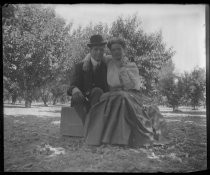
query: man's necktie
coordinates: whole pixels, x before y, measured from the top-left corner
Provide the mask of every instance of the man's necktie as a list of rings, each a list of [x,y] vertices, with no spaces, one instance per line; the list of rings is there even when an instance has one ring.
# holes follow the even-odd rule
[[[99,67],[99,64],[96,64],[94,68],[95,73]]]

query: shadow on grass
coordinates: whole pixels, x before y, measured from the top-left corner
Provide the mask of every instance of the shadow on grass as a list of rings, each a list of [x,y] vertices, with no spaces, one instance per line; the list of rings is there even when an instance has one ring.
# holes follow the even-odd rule
[[[33,119],[35,121],[42,121],[53,120],[51,121],[57,120],[59,119],[60,120],[58,117],[51,117],[43,115],[38,116],[34,115],[30,115],[26,114],[27,115],[22,114],[20,115],[14,115],[16,116],[12,115],[4,115],[4,118],[8,119],[12,119],[10,118],[17,120],[28,120]]]
[[[4,104],[4,108],[24,108],[28,109],[30,108],[26,108],[25,105],[21,104]],[[42,107],[52,107],[50,106],[45,106],[44,104],[42,105],[33,105],[32,103],[31,108]]]
[[[197,115],[206,115],[206,111],[181,111],[177,112],[169,111],[161,111],[161,113],[165,113],[165,114],[169,113],[180,114],[184,114]]]
[[[20,133],[20,128],[25,129],[27,128],[28,131],[32,130],[36,132],[40,133],[40,135],[44,135],[43,134],[50,137],[57,137],[57,139],[83,139],[83,137],[72,136],[68,135],[63,135],[60,130],[60,121],[61,120],[56,117],[51,117],[45,116],[39,117],[35,115],[20,115],[16,116],[10,115],[5,115],[4,118],[4,132],[8,132],[6,131],[10,130],[11,126],[17,124],[19,129],[18,130]],[[45,130],[47,129],[52,131],[55,130],[55,125],[58,127],[55,132],[47,132],[47,134]],[[16,130],[18,129],[16,128],[15,128]],[[59,123],[57,123],[58,121]]]
[[[42,107],[67,107],[71,105],[68,104],[62,104],[50,105],[46,106],[43,104],[33,104],[32,103],[31,108]],[[26,108],[24,104],[4,104],[3,107],[6,108],[24,108],[28,109],[30,108]],[[51,112],[50,110],[49,112]]]
[[[71,105],[65,104],[57,104],[55,105],[49,104],[46,106],[43,104],[35,104],[31,106],[34,107],[66,107]]]
[[[61,110],[55,110],[51,111],[45,111],[48,112],[57,113],[61,113]]]
[[[16,105],[5,105],[5,103],[3,107],[6,108],[25,108],[25,106],[23,104],[22,106]]]

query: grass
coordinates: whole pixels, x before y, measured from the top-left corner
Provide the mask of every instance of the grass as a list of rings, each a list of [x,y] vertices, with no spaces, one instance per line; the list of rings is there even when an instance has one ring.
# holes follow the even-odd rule
[[[4,169],[8,172],[62,172],[148,172],[187,172],[198,171],[207,169],[207,149],[206,126],[206,117],[205,110],[199,110],[200,112],[187,109],[182,109],[183,113],[171,113],[169,108],[160,108],[161,111],[168,111],[163,114],[166,120],[169,128],[168,133],[172,141],[167,145],[161,146],[153,146],[142,148],[134,148],[105,145],[98,147],[88,147],[84,142],[84,138],[64,137],[60,135],[60,113],[61,107],[66,105],[58,105],[54,106],[50,105],[46,107],[38,104],[29,109],[23,107],[23,105],[7,105],[4,106]]]

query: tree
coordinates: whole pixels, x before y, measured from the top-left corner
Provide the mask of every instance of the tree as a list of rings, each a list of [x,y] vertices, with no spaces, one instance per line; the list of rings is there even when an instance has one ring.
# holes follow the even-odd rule
[[[163,95],[167,97],[167,102],[169,105],[169,106],[173,108],[173,111],[176,111],[178,107],[182,102],[183,94],[184,93],[183,84],[184,84],[181,78],[177,76],[173,73],[169,74],[168,75],[168,76],[161,79],[159,83],[160,85],[160,91],[162,94]]]
[[[60,74],[54,81],[50,83],[50,91],[52,95],[53,105],[56,105],[57,101],[62,98],[66,98],[64,97],[67,96],[66,91],[67,93],[68,86],[69,84],[65,82],[69,82],[67,81],[66,81],[65,77]]]
[[[147,34],[143,32],[140,21],[136,16],[125,19],[119,17],[112,25],[110,29],[107,24],[99,23],[95,25],[90,24],[84,28],[80,27],[73,31],[70,30],[73,23],[66,25],[64,20],[56,16],[54,10],[50,8],[45,8],[41,5],[14,5],[15,8],[11,8],[11,15],[4,15],[5,21],[3,25],[3,60],[4,76],[10,79],[24,93],[25,105],[26,107],[30,107],[32,102],[35,98],[38,99],[42,92],[44,104],[47,104],[47,93],[52,93],[55,105],[58,98],[67,99],[64,92],[69,83],[69,76],[72,66],[83,59],[90,49],[87,46],[91,35],[96,34],[102,34],[107,40],[114,36],[121,36],[127,41],[127,50],[129,59],[134,60],[139,68],[140,73],[145,79],[146,90],[145,92],[149,94],[150,92],[157,93],[157,84],[159,79],[158,75],[161,68],[165,66],[168,60],[170,60],[174,53],[170,47],[168,50],[162,40],[162,36],[161,32],[151,34]],[[110,52],[105,49],[106,54]]]
[[[17,82],[20,89],[24,92],[25,104],[26,107],[31,107],[31,105],[35,88],[38,88],[44,86],[54,79],[59,72],[63,68],[63,64],[68,56],[68,45],[70,43],[65,41],[69,39],[69,31],[72,25],[66,25],[64,20],[55,16],[55,11],[49,8],[45,8],[39,5],[18,5],[16,12],[16,18],[17,22],[14,24],[5,24],[3,27],[3,54],[4,58],[3,61],[4,75],[10,78],[12,81]]]
[[[190,101],[189,97],[190,91],[190,81],[191,83],[190,73],[186,72],[185,71],[182,75],[181,73],[181,78],[183,82],[183,91],[184,91],[182,103],[183,105],[188,106],[190,105]]]
[[[200,67],[195,67],[193,71],[190,73],[188,86],[188,90],[187,97],[190,103],[190,104],[193,108],[195,111],[196,107],[197,107],[201,105],[201,102],[205,100],[205,90],[206,84],[205,73],[205,69],[199,68]]]
[[[14,19],[15,21],[15,17],[16,5],[14,4],[7,4],[3,6],[2,7],[2,24],[5,25],[5,23],[10,23],[15,22]]]
[[[167,97],[162,93],[163,87],[161,86],[163,86],[162,82],[169,77],[174,77],[174,74],[175,66],[171,59],[167,60],[169,61],[166,61],[165,65],[161,67],[161,68],[158,74],[158,82],[156,86],[157,91],[156,96],[152,97],[156,99],[158,105],[167,105]]]
[[[50,90],[50,89],[49,85],[45,85],[47,86],[42,86],[40,90],[40,94],[41,98],[44,103],[44,106],[48,106],[47,102],[49,101],[51,95]]]
[[[87,44],[91,35],[95,34],[99,34],[103,35],[105,39],[109,40],[113,37],[121,37],[125,39],[127,46],[127,55],[129,59],[135,61],[139,69],[141,75],[144,77],[146,90],[142,92],[154,97],[159,93],[157,89],[158,85],[159,75],[161,68],[165,67],[168,62],[172,63],[172,59],[171,59],[175,52],[171,48],[167,49],[165,43],[163,42],[162,35],[161,31],[156,33],[148,34],[144,33],[143,29],[142,29],[140,21],[135,14],[133,17],[129,17],[125,19],[120,17],[112,23],[110,28],[105,24],[99,23],[94,26],[90,23],[89,25],[84,28],[80,27],[73,31],[71,37],[71,48],[69,49],[71,53],[71,58],[68,64],[70,68],[74,64],[82,60],[88,52]],[[105,50],[106,54],[110,54],[109,50]]]
[[[121,37],[126,40],[127,48],[127,55],[129,59],[135,61],[139,69],[140,74],[144,77],[146,89],[145,93],[149,95],[155,94],[156,90],[156,86],[158,82],[158,74],[161,68],[165,65],[167,61],[171,59],[175,52],[171,49],[173,48],[166,49],[166,45],[163,43],[161,31],[156,33],[149,34],[145,34],[141,26],[141,22],[135,14],[134,16],[126,18],[119,17],[116,21],[113,22],[110,31],[110,37]]]
[[[105,38],[107,38],[108,34],[108,28],[107,24],[99,23],[93,26],[91,22],[90,24],[83,28],[81,26],[74,30],[72,33],[70,41],[71,41],[71,45],[69,49],[69,50],[71,53],[71,63],[68,63],[72,66],[70,67],[74,66],[72,65],[80,61],[85,58],[86,54],[89,52],[89,48],[87,45],[87,44],[89,41],[91,36],[95,34],[100,34]]]
[[[14,82],[12,81],[8,78],[4,76],[3,78],[4,90],[5,100],[8,99],[6,100],[10,99],[10,96],[12,100],[12,104],[15,104],[17,100],[17,98],[22,96],[20,88],[17,82]]]

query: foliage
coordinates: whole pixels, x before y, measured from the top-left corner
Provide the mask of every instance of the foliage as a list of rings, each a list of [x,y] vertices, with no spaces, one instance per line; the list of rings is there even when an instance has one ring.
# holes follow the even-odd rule
[[[195,67],[193,71],[189,73],[185,72],[179,76],[175,75],[172,70],[171,72],[170,70],[165,72],[165,76],[161,72],[161,77],[159,83],[160,87],[159,90],[161,94],[167,97],[167,101],[169,105],[173,107],[174,109],[180,105],[182,105],[181,104],[186,106],[190,105],[195,108],[201,105],[201,103],[205,103],[205,91],[206,85],[205,70],[201,68]],[[174,81],[175,79],[179,80],[175,83]]]
[[[167,97],[167,102],[169,106],[173,108],[173,111],[177,109],[180,104],[181,104],[184,93],[184,91],[183,87],[184,83],[181,78],[181,77],[176,76],[173,72],[169,74],[168,75],[168,76],[162,78],[159,83],[160,87],[159,89],[160,89],[161,94]]]
[[[66,90],[70,82],[70,75],[72,66],[76,63],[82,60],[89,51],[87,44],[92,34],[101,34],[107,41],[113,37],[121,37],[125,39],[127,48],[127,55],[129,59],[137,64],[141,76],[143,76],[146,88],[143,92],[151,97],[159,104],[163,104],[167,103],[175,108],[182,104],[188,104],[194,106],[199,106],[205,99],[205,81],[204,72],[197,69],[190,73],[185,73],[178,77],[178,84],[174,83],[175,74],[174,73],[174,65],[172,59],[175,51],[164,43],[161,31],[148,34],[144,32],[141,24],[141,20],[135,15],[125,18],[119,17],[109,26],[101,22],[94,25],[92,23],[82,28],[81,26],[71,31],[72,23],[66,24],[63,18],[57,17],[53,9],[39,5],[29,5],[11,4],[2,8],[3,30],[3,56],[4,90],[4,99],[12,97],[14,102],[19,97],[23,97],[27,103],[26,106],[30,107],[32,100],[37,100],[42,97],[45,104],[52,98],[54,105],[59,99],[65,101],[66,97]],[[109,50],[106,48],[105,53],[110,54]]]
[[[162,87],[163,85],[161,84],[163,80],[168,78],[168,76],[173,77],[174,77],[173,74],[174,74],[175,66],[172,60],[173,59],[168,59],[170,60],[166,61],[165,65],[161,67],[161,68],[158,74],[158,82],[156,86],[156,95],[152,98],[155,98],[157,102],[158,105],[167,105],[167,98],[164,94],[163,92],[162,94]]]
[[[15,17],[16,5],[14,4],[5,4],[7,5],[2,6],[2,24],[9,23],[7,24],[14,22],[16,21],[14,21]]]
[[[140,21],[135,14],[134,16],[126,18],[119,17],[116,21],[113,22],[110,32],[110,37],[121,37],[125,39],[127,46],[127,55],[130,60],[134,60],[139,68],[140,74],[144,77],[146,84],[145,83],[146,89],[145,93],[149,94],[154,90],[156,85],[158,81],[158,74],[161,68],[165,65],[167,61],[171,59],[174,54],[173,48],[166,49],[166,45],[163,43],[162,34],[161,32],[162,31],[150,34],[146,34],[143,30],[141,25],[141,21]]]
[[[19,86],[17,82],[11,81],[11,79],[4,76],[3,77],[3,83],[4,89],[3,87],[4,93],[4,100],[9,100],[11,97],[12,101],[12,104],[16,104],[15,103],[18,97],[22,97],[23,95]]]
[[[189,74],[187,73],[184,74],[184,78],[185,89],[184,87],[185,93],[185,97],[186,99],[189,103],[194,109],[199,106],[200,106],[202,101],[204,101],[205,104],[205,95],[206,85],[206,81],[205,74],[206,76],[205,69],[200,68],[196,67],[195,67],[193,71],[190,73]]]
[[[50,87],[50,91],[52,95],[53,105],[55,105],[60,98],[60,101],[62,101],[62,98],[65,98],[68,87],[68,85],[70,84],[66,83],[65,79],[66,81],[65,77],[59,76],[56,80],[51,82],[50,85],[51,85]]]
[[[107,38],[108,32],[108,26],[105,24],[99,23],[93,26],[91,22],[90,24],[83,28],[81,27],[78,28],[73,31],[71,37],[71,60],[73,64],[74,64],[82,60],[89,51],[89,47],[88,49],[87,44],[89,41],[91,36],[95,34],[100,34],[105,38]]]
[[[39,5],[21,5],[17,6],[18,10],[16,11],[17,21],[16,25],[9,25],[5,24],[3,27],[4,34],[3,35],[3,52],[4,57],[3,61],[4,75],[10,78],[12,81],[17,82],[20,88],[25,94],[25,101],[29,100],[29,107],[32,100],[32,95],[35,88],[41,87],[52,81],[63,67],[66,58],[68,58],[68,42],[66,42],[69,38],[69,32],[71,25],[66,25],[64,20],[55,16],[55,11],[49,8],[44,8]]]

